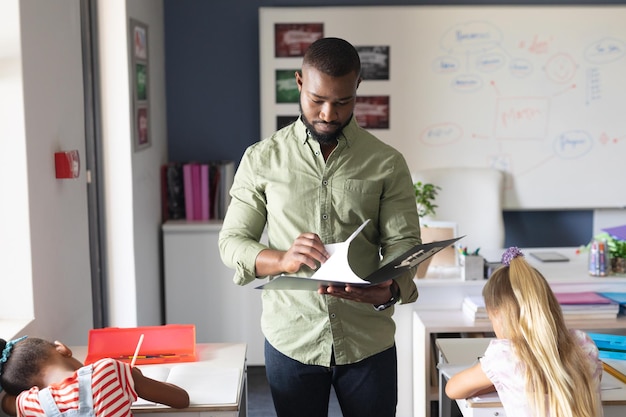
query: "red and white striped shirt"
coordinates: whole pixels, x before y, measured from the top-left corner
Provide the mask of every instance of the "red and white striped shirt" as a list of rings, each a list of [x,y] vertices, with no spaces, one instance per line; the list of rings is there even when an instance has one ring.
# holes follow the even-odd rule
[[[94,411],[95,417],[132,417],[131,404],[137,399],[130,365],[113,359],[108,358],[93,362],[92,384]],[[59,383],[50,386],[50,391],[61,413],[73,409],[78,409],[79,399],[79,386],[76,372],[72,376]],[[39,401],[39,390],[36,386],[27,391],[23,392],[17,397],[17,417],[46,417]]]

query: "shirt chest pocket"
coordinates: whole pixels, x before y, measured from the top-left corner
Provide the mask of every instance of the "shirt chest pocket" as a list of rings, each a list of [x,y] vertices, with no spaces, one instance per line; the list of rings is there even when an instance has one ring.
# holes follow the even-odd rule
[[[339,202],[339,206],[342,207],[342,218],[347,220],[359,222],[368,218],[376,221],[378,216],[383,187],[382,181],[377,181],[354,179],[347,179],[344,184],[342,201]]]

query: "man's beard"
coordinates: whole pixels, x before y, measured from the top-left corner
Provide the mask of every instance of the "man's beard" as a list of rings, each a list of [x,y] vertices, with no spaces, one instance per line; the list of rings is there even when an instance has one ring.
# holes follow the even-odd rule
[[[301,117],[304,124],[308,130],[311,136],[316,140],[322,145],[331,144],[335,144],[338,138],[341,134],[343,129],[348,123],[350,119],[343,125],[336,122],[330,122],[331,125],[338,126],[338,129],[331,133],[322,134],[316,131],[313,124],[309,122],[305,115],[301,112]],[[321,124],[325,122],[314,122],[317,124]]]

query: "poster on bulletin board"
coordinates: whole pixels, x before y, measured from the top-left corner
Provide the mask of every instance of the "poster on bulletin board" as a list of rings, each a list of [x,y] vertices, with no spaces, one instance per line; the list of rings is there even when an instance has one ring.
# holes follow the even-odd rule
[[[294,88],[281,70],[293,71],[300,67],[305,47],[320,37],[335,36],[349,40],[358,49],[363,65],[363,81],[359,87],[355,117],[362,126],[403,153],[411,170],[453,166],[485,166],[504,171],[506,179],[504,208],[509,209],[582,209],[626,207],[626,195],[623,191],[623,168],[626,155],[626,6],[401,6],[260,8],[261,134],[266,137],[299,115],[297,100],[277,99],[281,93],[279,87]]]

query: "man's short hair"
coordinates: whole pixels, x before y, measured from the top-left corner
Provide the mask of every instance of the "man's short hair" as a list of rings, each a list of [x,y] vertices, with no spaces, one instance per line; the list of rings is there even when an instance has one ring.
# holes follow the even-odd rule
[[[353,72],[360,76],[361,66],[360,59],[357,51],[352,44],[342,39],[333,37],[327,37],[318,40],[311,44],[305,53],[303,60],[303,66],[310,66],[328,75],[335,77],[343,76]]]

